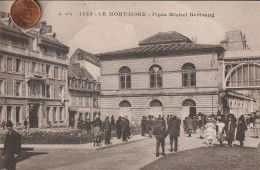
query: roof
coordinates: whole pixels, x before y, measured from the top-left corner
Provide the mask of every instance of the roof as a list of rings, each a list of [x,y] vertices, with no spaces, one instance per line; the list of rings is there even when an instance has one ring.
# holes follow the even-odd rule
[[[99,67],[101,67],[101,64],[99,58],[98,58],[93,54],[83,50],[79,48],[77,48],[77,49],[74,53],[70,59],[71,63],[73,63],[73,60],[78,60],[76,61],[84,60],[89,62]]]
[[[110,52],[98,54],[96,56],[101,60],[108,60],[121,58],[126,57],[148,57],[152,55],[163,55],[176,54],[178,55],[183,54],[206,53],[210,53],[214,52],[217,53],[221,53],[226,50],[220,45],[200,44],[193,43],[190,39],[183,35],[175,31],[170,31],[172,32],[163,32],[165,33],[160,32],[139,42],[139,47],[132,48],[121,50]]]
[[[90,81],[94,81],[94,79],[90,73],[84,68],[80,68],[80,64],[78,63],[74,64],[73,64],[69,66],[68,72],[68,76],[71,77],[77,77],[89,80]]]
[[[139,44],[140,46],[147,45],[164,44],[173,43],[191,43],[192,41],[190,39],[183,35],[175,31],[172,31],[168,32],[160,32],[145,39],[139,42]]]
[[[62,49],[66,51],[67,54],[69,51],[69,47],[60,42],[58,39],[54,38],[51,38],[53,39],[47,37],[41,36],[40,35],[41,42],[40,40],[39,44],[48,45],[48,46],[52,44],[52,45],[56,45],[60,47]]]
[[[161,55],[170,54],[177,54],[197,52],[223,52],[224,48],[220,45],[199,44],[191,43],[185,43],[187,44],[179,43],[172,43],[170,44],[166,44],[150,45],[127,49],[111,52],[98,54],[97,56],[102,60],[106,58],[109,58],[118,56],[123,57],[127,55],[128,56],[135,56],[142,55],[157,54]]]

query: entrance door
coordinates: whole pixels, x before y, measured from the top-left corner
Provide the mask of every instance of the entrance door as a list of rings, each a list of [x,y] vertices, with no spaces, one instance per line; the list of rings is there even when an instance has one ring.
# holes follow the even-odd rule
[[[30,128],[38,128],[38,118],[39,104],[32,104],[34,105],[29,107],[31,107],[29,111],[29,118]]]
[[[190,116],[192,117],[196,116],[196,107],[190,107]]]
[[[74,127],[75,123],[75,116],[76,112],[74,111],[70,111],[69,114],[69,126]]]

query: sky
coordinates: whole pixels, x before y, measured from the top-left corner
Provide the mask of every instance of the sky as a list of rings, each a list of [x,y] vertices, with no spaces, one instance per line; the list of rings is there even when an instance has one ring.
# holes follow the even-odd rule
[[[158,2],[154,1],[150,2],[141,1],[137,2],[133,1],[122,2],[122,1],[101,2],[73,1],[38,1],[42,10],[42,14],[41,21],[47,21],[47,24],[53,26],[53,32],[56,32],[58,40],[70,47],[70,55],[78,48],[95,54],[129,48],[138,46],[138,42],[159,32],[176,31],[190,38],[197,38],[197,43],[208,44],[219,44],[224,38],[225,32],[229,31],[240,30],[245,34],[249,45],[251,49],[260,49],[260,2],[215,2],[206,2],[202,1],[194,2]],[[92,12],[97,14],[99,12],[143,12],[147,14],[158,13],[203,13],[210,14],[214,13],[215,18],[197,17],[154,17],[148,16],[144,17],[106,16],[79,16],[79,12]],[[11,6],[14,1],[0,1],[0,11],[9,11]],[[72,13],[72,16],[66,16],[65,13]]]

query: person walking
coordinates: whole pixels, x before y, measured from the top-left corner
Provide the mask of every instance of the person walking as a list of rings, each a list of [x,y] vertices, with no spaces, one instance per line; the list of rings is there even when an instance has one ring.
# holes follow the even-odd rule
[[[84,127],[83,125],[84,123],[83,118],[80,116],[78,119],[78,130],[79,128],[82,135],[82,131]]]
[[[15,170],[16,168],[17,158],[20,154],[21,150],[21,135],[13,129],[13,124],[11,121],[7,121],[6,126],[8,130],[8,132],[5,137],[4,142],[4,147],[2,153],[2,158],[4,161],[4,168],[6,168],[8,170]]]
[[[256,116],[256,118],[254,122],[254,128],[253,126],[254,132],[254,136],[255,138],[259,138],[260,132],[260,116]]]
[[[87,131],[87,134],[91,134],[91,124],[92,124],[90,120],[91,119],[86,119],[88,120],[84,123]]]
[[[142,132],[142,136],[144,136],[146,132],[146,127],[147,121],[146,116],[143,116],[143,119],[141,121]]]
[[[28,122],[26,118],[25,117],[24,124],[25,130],[27,130],[28,126]]]
[[[240,141],[240,147],[243,147],[244,143],[243,141],[245,140],[245,131],[247,131],[247,127],[246,122],[244,116],[245,115],[241,115],[238,120],[237,128],[236,139],[236,140]]]
[[[217,138],[220,143],[220,146],[223,146],[223,143],[225,139],[225,130],[224,132],[225,125],[224,120],[224,116],[223,114],[220,118],[218,115],[218,119],[216,123],[216,128]]]
[[[114,130],[115,130],[115,122],[114,115],[112,115],[111,118],[111,129]]]
[[[118,120],[116,122],[116,129],[117,139],[120,139],[122,134],[121,120],[121,116],[119,116]]]
[[[122,117],[121,124],[123,136],[123,141],[128,141],[127,138],[127,125],[126,121],[124,117]]]
[[[237,121],[233,114],[229,114],[228,116],[228,120],[226,122],[225,126],[225,130],[228,142],[228,145],[232,147],[232,142],[234,141],[235,131],[237,126],[236,123]]]
[[[111,124],[109,120],[109,119],[108,115],[103,123],[104,136],[105,140],[105,145],[106,145],[110,144],[111,130]]]
[[[172,117],[169,120],[168,127],[168,131],[170,138],[171,153],[173,150],[173,139],[174,141],[174,152],[177,152],[178,150],[178,139],[180,127],[180,125],[179,121],[178,121],[176,116]]]
[[[212,117],[208,117],[210,118],[207,118],[207,124],[205,125],[206,127],[206,133],[207,141],[207,145],[211,145],[212,143],[213,137],[215,133],[215,127],[213,122],[213,118]]]
[[[5,130],[6,123],[4,119],[1,124],[2,125],[2,129]]]
[[[154,122],[151,116],[149,116],[149,118],[147,122],[147,128],[149,135],[150,138],[152,138],[152,135]],[[162,120],[161,120],[162,122],[164,121]]]
[[[131,133],[130,122],[128,118],[128,116],[125,117],[126,123],[126,134],[128,139],[132,138],[131,137]]]
[[[193,122],[191,116],[188,116],[190,117],[186,119],[186,129],[189,135],[190,138],[191,136],[191,135],[193,127]]]
[[[197,120],[196,116],[193,116],[192,123],[193,129],[193,133],[196,134],[197,127],[198,125],[197,124]]]
[[[165,127],[163,120],[158,119],[153,131],[154,134],[156,139],[156,157],[159,157],[159,150],[161,145],[162,151],[162,155],[166,155],[165,152],[165,138],[166,138],[168,134]]]
[[[101,141],[101,133],[100,126],[97,122],[97,124],[93,124],[94,128],[93,131],[94,139],[93,137],[94,147],[95,145],[99,146],[99,144]]]

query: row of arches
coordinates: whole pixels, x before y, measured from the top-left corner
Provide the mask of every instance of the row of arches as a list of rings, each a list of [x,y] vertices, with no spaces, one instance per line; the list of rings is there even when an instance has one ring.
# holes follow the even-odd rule
[[[151,101],[149,105],[151,107],[162,107],[163,105],[161,101],[157,99],[155,99]],[[194,100],[190,99],[187,99],[182,102],[182,106],[196,106],[196,104]],[[127,100],[124,100],[119,103],[119,107],[131,107],[131,103]]]
[[[192,87],[196,86],[196,69],[193,63],[187,63],[182,66],[182,86],[185,87]],[[160,65],[154,65],[149,68],[150,80],[150,88],[161,88],[163,85],[163,71]],[[129,67],[125,66],[124,66],[119,69],[119,79],[120,83],[119,87],[122,89],[130,89],[131,87],[131,70]]]

